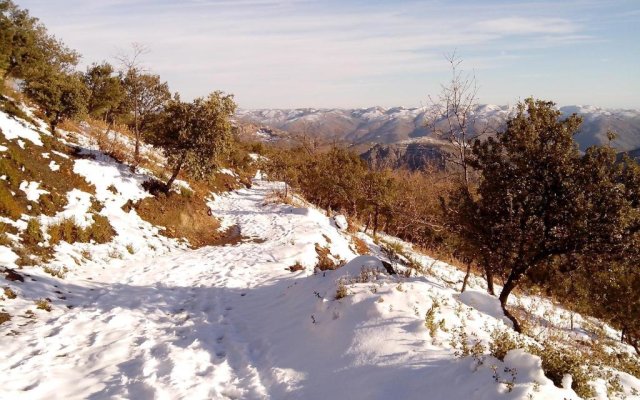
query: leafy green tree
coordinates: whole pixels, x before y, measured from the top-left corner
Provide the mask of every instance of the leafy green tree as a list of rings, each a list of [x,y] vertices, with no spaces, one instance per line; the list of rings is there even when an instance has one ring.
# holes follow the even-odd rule
[[[124,100],[125,94],[120,78],[115,72],[114,67],[105,62],[101,64],[95,63],[88,67],[83,77],[84,82],[87,87],[89,94],[87,102],[87,111],[90,116],[102,120],[110,125],[114,122]]]
[[[204,98],[198,98],[190,103],[182,102],[177,96],[167,104],[158,121],[153,134],[149,136],[150,143],[162,149],[171,169],[171,175],[165,186],[166,191],[170,190],[172,184],[180,172],[184,168],[194,177],[199,179],[204,177],[216,167],[218,159],[227,149],[232,137],[232,125],[230,119],[237,108],[232,96],[217,91]]]
[[[64,119],[77,117],[86,112],[86,100],[88,95],[88,91],[79,74],[69,74],[50,69],[41,69],[37,75],[34,74],[25,84],[24,91],[38,106],[44,114],[50,126],[51,133],[56,136],[56,129],[59,123]]]
[[[508,121],[506,129],[495,137],[474,144],[472,165],[481,175],[477,197],[467,191],[459,200],[461,224],[465,226],[466,240],[472,243],[478,258],[493,265],[496,271],[502,275],[505,283],[498,298],[506,316],[511,319],[516,330],[521,330],[518,321],[507,309],[508,297],[526,274],[549,265],[565,271],[575,267],[576,256],[596,265],[597,260],[626,256],[629,237],[638,232],[637,209],[633,204],[633,191],[627,190],[622,167],[618,166],[611,151],[600,148],[592,148],[582,157],[573,138],[582,121],[576,114],[560,120],[560,113],[551,102],[529,99],[518,106],[517,115]]]
[[[14,27],[9,15],[10,10],[16,6],[11,1],[7,0],[0,0],[0,85],[4,80],[5,74],[9,66],[13,43]]]
[[[35,18],[30,16],[29,11],[18,8],[13,2],[6,0],[0,0],[0,68],[3,72],[3,80],[9,77],[27,80],[33,75],[40,76],[40,71],[45,68],[51,69],[62,72],[70,73],[79,60],[79,54],[65,46],[63,42],[48,33],[45,27]]]
[[[632,345],[640,355],[640,320],[634,316],[640,315],[640,268],[640,260],[640,166],[627,157],[620,161],[616,161],[616,153],[611,147],[589,148],[583,159],[580,180],[583,187],[587,188],[577,201],[585,205],[582,221],[578,222],[583,229],[581,234],[588,237],[589,241],[585,251],[573,259],[569,272],[570,278],[557,280],[561,283],[553,286],[551,292],[558,294],[569,304],[578,310],[605,320],[621,330],[621,339]]]

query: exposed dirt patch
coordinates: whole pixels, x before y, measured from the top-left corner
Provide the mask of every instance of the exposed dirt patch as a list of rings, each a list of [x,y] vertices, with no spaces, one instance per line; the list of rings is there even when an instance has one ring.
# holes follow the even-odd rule
[[[5,312],[0,312],[0,324],[1,324],[10,320],[11,319],[10,314],[9,314]]]
[[[209,244],[218,246],[233,245],[244,243],[263,243],[267,240],[261,238],[246,236],[242,235],[240,228],[236,225],[230,227],[226,230],[222,232],[218,240]]]
[[[218,245],[222,237],[226,237],[226,232],[219,232],[220,224],[216,218],[211,215],[202,197],[196,195],[186,196],[172,192],[168,194],[160,193],[156,196],[143,199],[134,206],[138,214],[145,220],[155,225],[166,228],[162,233],[167,237],[187,239],[192,247],[196,248],[208,245]]]

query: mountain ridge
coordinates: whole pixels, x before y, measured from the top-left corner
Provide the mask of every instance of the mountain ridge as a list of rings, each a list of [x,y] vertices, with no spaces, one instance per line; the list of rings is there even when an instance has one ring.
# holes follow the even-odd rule
[[[236,114],[236,119],[292,133],[308,134],[330,141],[341,141],[353,145],[391,144],[421,137],[436,137],[426,125],[429,115],[429,107],[395,107],[387,108],[374,106],[366,108],[306,108],[284,109],[241,109]],[[606,108],[588,105],[566,105],[558,108],[565,116],[575,113],[583,117],[583,123],[576,139],[582,151],[592,145],[601,145],[608,144],[607,131],[612,130],[619,135],[612,145],[620,151],[631,151],[640,148],[640,109],[626,108]],[[483,104],[477,106],[473,113],[479,123],[502,125],[517,108],[513,105],[503,105]],[[436,124],[444,122],[441,120],[435,120]]]

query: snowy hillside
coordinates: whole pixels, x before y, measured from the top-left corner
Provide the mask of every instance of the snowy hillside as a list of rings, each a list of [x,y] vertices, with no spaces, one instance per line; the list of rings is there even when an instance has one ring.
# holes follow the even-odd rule
[[[427,108],[407,108],[401,107],[389,108],[373,107],[360,109],[302,109],[280,110],[241,110],[236,114],[239,119],[295,133],[311,133],[325,138],[345,140],[350,143],[356,144],[373,142],[388,144],[431,134],[424,126],[427,115]],[[576,113],[582,116],[584,120],[581,130],[576,139],[583,150],[590,145],[607,143],[606,132],[610,129],[620,134],[614,144],[621,152],[640,148],[640,110],[607,109],[591,106],[566,106],[559,109],[566,115]],[[505,121],[514,110],[514,106],[479,105],[474,114],[479,122],[496,124]]]
[[[233,244],[192,249],[179,240],[163,237],[161,229],[142,219],[127,203],[151,196],[142,187],[152,172],[142,170],[137,173],[98,151],[82,133],[65,132],[66,141],[75,137],[81,149],[77,158],[59,154],[47,167],[54,171],[59,164],[83,178],[95,193],[74,188],[68,191],[66,213],[81,223],[99,215],[106,217],[116,233],[107,243],[58,243],[51,263],[19,269],[11,244],[0,245],[3,296],[0,310],[12,317],[0,325],[0,397],[10,399],[425,399],[578,399],[568,374],[555,384],[544,374],[539,356],[528,353],[552,337],[567,343],[596,343],[595,326],[606,336],[605,351],[631,354],[632,349],[614,342],[619,333],[596,321],[575,316],[544,299],[527,295],[514,296],[513,304],[537,316],[539,323],[531,326],[532,338],[513,334],[496,298],[486,294],[482,278],[472,277],[468,291],[459,294],[462,271],[431,258],[388,236],[376,241],[361,233],[350,233],[337,227],[335,220],[297,198],[291,206],[277,201],[281,183],[267,181],[257,174],[251,187],[209,196],[208,207],[221,222],[220,230],[237,226],[243,239]],[[0,113],[1,148],[25,147],[35,156],[58,154],[41,146],[53,140],[42,128]],[[590,383],[598,399],[640,398],[640,378],[606,367]],[[30,181],[23,186],[32,207],[37,207],[44,182]],[[14,241],[26,231],[31,216],[23,215],[16,219],[2,218],[19,232],[8,237]],[[322,272],[314,268],[323,257],[342,267]],[[519,345],[496,358],[496,346],[511,341]],[[366,244],[370,255],[357,255],[358,239]],[[398,248],[393,257],[388,248]],[[391,270],[381,260],[390,261]]]

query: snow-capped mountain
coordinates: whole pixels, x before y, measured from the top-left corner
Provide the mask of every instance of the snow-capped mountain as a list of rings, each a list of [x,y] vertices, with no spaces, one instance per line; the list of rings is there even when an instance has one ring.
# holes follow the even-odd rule
[[[276,109],[240,110],[236,117],[241,121],[250,122],[294,133],[301,133],[318,136],[324,139],[344,141],[353,144],[370,144],[375,143],[390,144],[414,138],[434,135],[426,126],[430,116],[426,107],[415,108],[396,107],[392,108],[372,107],[355,109],[315,109],[311,108],[299,109]],[[609,129],[619,134],[613,144],[619,151],[629,151],[640,148],[640,109],[608,109],[592,106],[578,106],[574,105],[559,108],[566,115],[577,113],[583,117],[583,124],[576,138],[582,150],[592,145],[599,145],[609,143],[606,134]],[[489,124],[498,127],[515,111],[515,106],[481,105],[473,112],[479,125]]]

